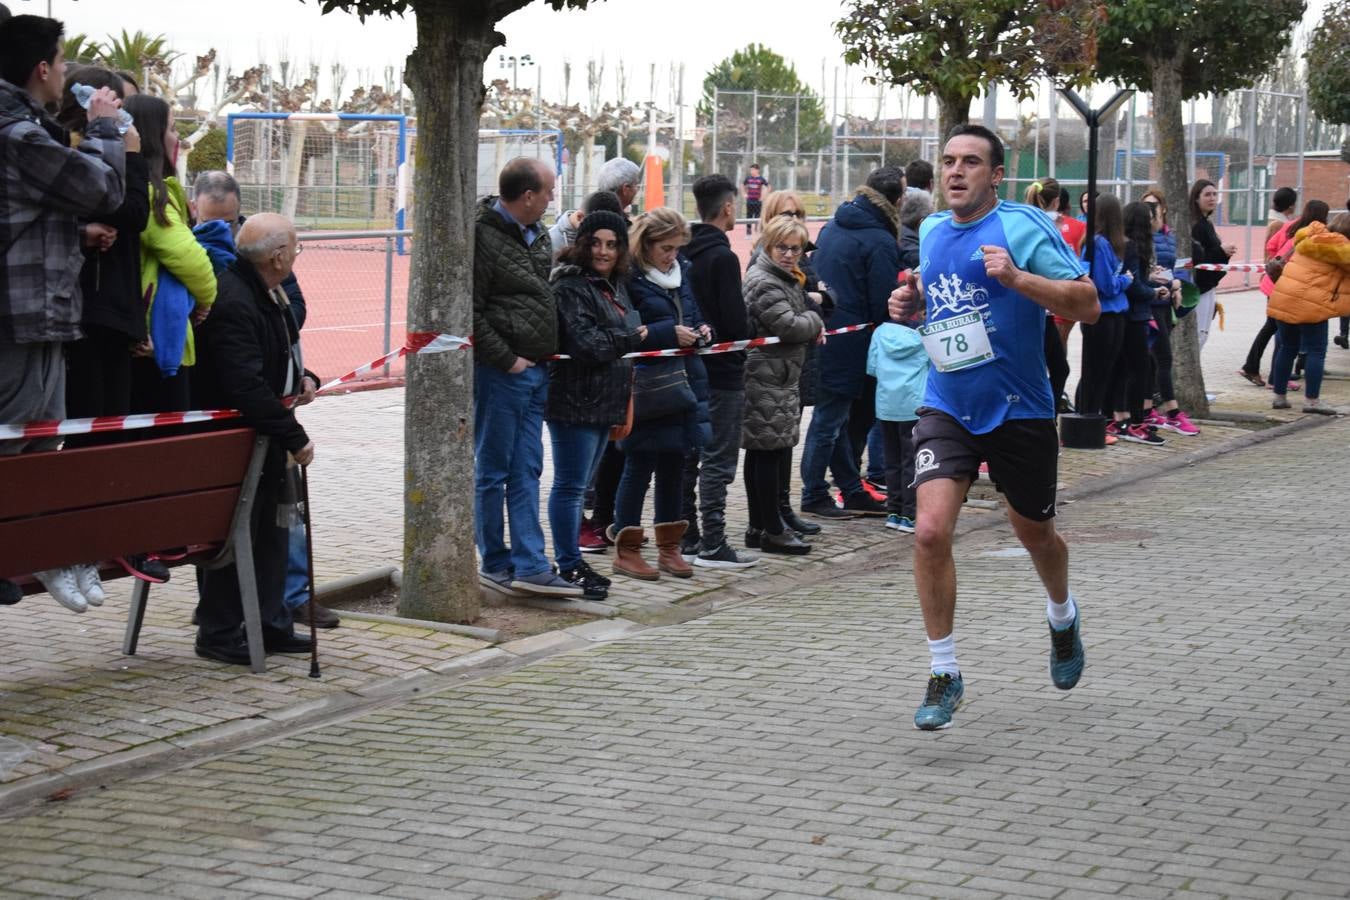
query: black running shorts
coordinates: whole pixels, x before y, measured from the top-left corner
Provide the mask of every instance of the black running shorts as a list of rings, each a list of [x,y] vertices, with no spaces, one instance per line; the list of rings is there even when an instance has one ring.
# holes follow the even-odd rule
[[[985,434],[972,434],[953,417],[934,408],[922,407],[913,434],[915,453],[915,486],[933,479],[977,480],[981,462],[987,462],[990,477],[998,491],[1002,492],[1011,508],[1024,517],[1036,521],[1047,521],[1055,516],[1058,449],[1058,436],[1053,419],[1014,419]]]

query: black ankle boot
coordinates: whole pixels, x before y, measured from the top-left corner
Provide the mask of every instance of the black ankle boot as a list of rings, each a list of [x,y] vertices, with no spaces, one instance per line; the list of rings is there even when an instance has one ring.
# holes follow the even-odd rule
[[[752,549],[757,549],[761,546],[762,529],[752,527],[748,527],[745,533],[744,542],[746,547]]]
[[[820,533],[822,529],[820,525],[802,520],[789,505],[782,505],[780,509],[780,515],[786,527],[795,532],[805,535],[814,535]]]
[[[761,534],[760,547],[764,553],[770,553],[792,555],[805,555],[812,549],[810,544],[803,541],[793,532],[788,529],[781,533],[776,535],[765,532]]]

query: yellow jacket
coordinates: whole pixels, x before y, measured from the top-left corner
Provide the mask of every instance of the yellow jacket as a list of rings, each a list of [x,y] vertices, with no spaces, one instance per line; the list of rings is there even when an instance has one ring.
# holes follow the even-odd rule
[[[1326,321],[1333,317],[1350,315],[1350,243],[1346,236],[1330,231],[1321,222],[1313,222],[1295,235],[1295,252],[1286,264],[1268,302],[1268,316],[1289,324],[1312,324]]]
[[[217,285],[213,267],[205,250],[198,242],[189,225],[188,206],[184,190],[175,177],[165,178],[165,187],[169,198],[164,210],[169,224],[161,225],[152,213],[156,192],[153,183],[150,188],[152,211],[141,237],[141,288],[148,323],[161,265],[182,282],[199,306],[210,306],[215,300]],[[188,324],[182,366],[195,365],[195,346],[192,325]]]

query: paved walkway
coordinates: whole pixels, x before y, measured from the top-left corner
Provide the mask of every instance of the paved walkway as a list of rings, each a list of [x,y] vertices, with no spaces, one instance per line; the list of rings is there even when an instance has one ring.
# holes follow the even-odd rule
[[[118,651],[129,586],[125,580],[112,583],[108,605],[75,617],[41,595],[2,612],[9,637],[6,659],[0,662],[0,742],[19,750],[23,760],[7,766],[0,746],[0,781],[14,785],[62,771],[93,772],[111,761],[143,758],[215,741],[223,731],[240,733],[294,718],[294,710],[350,703],[389,679],[422,677],[488,646],[429,628],[345,620],[342,629],[322,634],[324,678],[309,680],[305,659],[271,656],[266,676],[199,660],[193,654],[189,615],[195,600],[190,574],[180,569],[171,585],[153,590],[139,655],[125,658]],[[398,563],[402,547],[402,390],[388,390],[325,399],[302,412],[319,448],[312,486],[317,527],[316,562],[320,582]],[[803,559],[769,558],[753,569],[734,573],[700,570],[693,580],[618,581],[610,601],[627,620],[646,623],[678,621],[747,598],[824,585],[871,554],[905,557],[910,539],[884,529],[875,519],[828,526],[812,555]],[[1219,452],[1250,434],[1242,426],[1214,424],[1194,438],[1175,438],[1162,449],[1123,444],[1101,452],[1064,451],[1060,481],[1069,497],[1179,461],[1195,452]],[[1233,374],[1264,312],[1252,297],[1226,297],[1229,330],[1215,333],[1205,354],[1218,409],[1268,413],[1269,393],[1253,388]],[[1350,408],[1350,355],[1332,346],[1329,359],[1342,375],[1328,383],[1323,395]],[[745,522],[744,493],[737,485],[730,493],[729,519],[734,537]],[[969,509],[966,520],[1001,520],[1001,512]],[[1277,415],[1281,421],[1302,418],[1297,409]],[[1262,533],[1270,517],[1263,513],[1253,533]]]
[[[918,733],[909,725],[927,664],[905,548],[875,547],[836,567],[830,580],[691,621],[647,630],[471,680],[417,681],[380,707],[224,757],[85,792],[0,822],[0,889],[6,896],[133,897],[743,898],[990,897],[1343,897],[1350,880],[1350,708],[1350,611],[1337,542],[1350,489],[1327,462],[1344,456],[1350,423],[1342,419],[1069,505],[1061,517],[1083,610],[1089,669],[1077,690],[1061,694],[1048,684],[1042,594],[1006,525],[979,530],[959,540],[958,646],[969,698],[950,732]]]

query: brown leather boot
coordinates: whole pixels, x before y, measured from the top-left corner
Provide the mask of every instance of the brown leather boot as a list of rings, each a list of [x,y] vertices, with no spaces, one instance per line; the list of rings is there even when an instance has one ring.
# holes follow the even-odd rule
[[[655,540],[658,551],[658,569],[675,577],[688,578],[693,576],[694,570],[684,559],[680,551],[681,541],[688,527],[686,519],[676,522],[654,524]]]
[[[628,526],[619,531],[614,537],[616,550],[616,556],[611,567],[615,573],[650,581],[659,580],[660,574],[658,570],[651,567],[642,557],[640,548],[644,540],[643,529],[639,526]]]

